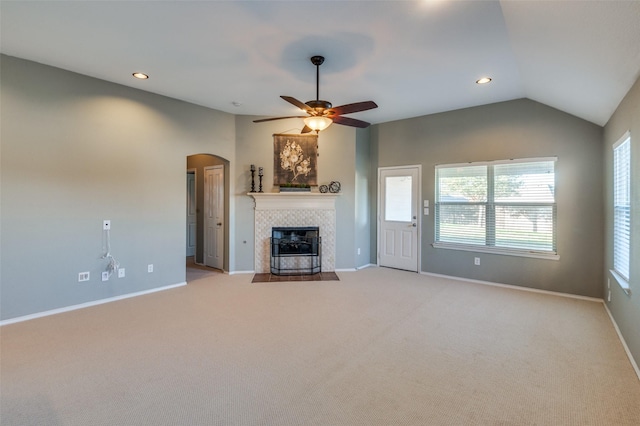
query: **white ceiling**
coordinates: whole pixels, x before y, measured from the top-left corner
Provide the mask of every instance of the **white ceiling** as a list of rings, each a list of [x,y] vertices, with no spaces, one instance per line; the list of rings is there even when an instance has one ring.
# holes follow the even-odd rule
[[[380,108],[350,115],[354,118],[377,123],[526,97],[603,126],[640,74],[640,1],[458,1],[436,0],[404,1],[0,1],[1,52],[235,114],[274,116],[299,114],[298,110],[278,97],[286,94],[304,102],[315,98],[315,68],[308,59],[315,54],[327,57],[320,70],[320,97],[337,105],[373,99]],[[130,76],[135,70],[150,74],[150,80],[140,81]],[[493,78],[492,84],[481,86],[474,81],[487,74]]]

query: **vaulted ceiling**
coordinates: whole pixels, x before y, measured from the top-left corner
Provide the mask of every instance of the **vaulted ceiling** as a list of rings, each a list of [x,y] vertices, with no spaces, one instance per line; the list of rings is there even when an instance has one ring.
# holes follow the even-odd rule
[[[436,0],[402,1],[1,1],[0,6],[0,52],[231,113],[264,116],[297,115],[300,111],[278,97],[285,94],[304,101],[315,99],[315,68],[308,59],[315,54],[327,57],[320,70],[320,97],[336,105],[373,99],[380,108],[355,114],[351,117],[377,123],[526,97],[603,126],[640,74],[640,1],[458,1]],[[135,80],[131,74],[137,70],[151,75],[148,80]],[[488,85],[475,84],[476,79],[488,75],[494,80]]]

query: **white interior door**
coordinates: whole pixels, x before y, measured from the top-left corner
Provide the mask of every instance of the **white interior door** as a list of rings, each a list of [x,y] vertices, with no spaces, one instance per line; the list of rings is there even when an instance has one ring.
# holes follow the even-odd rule
[[[420,225],[418,213],[418,204],[420,177],[420,166],[406,166],[408,167],[384,168],[379,169],[379,208],[378,251],[378,265],[418,272],[419,250],[418,238]]]
[[[204,222],[205,230],[205,234],[204,255],[205,265],[219,269],[223,269],[224,261],[224,166],[215,166],[213,167],[205,168],[204,198],[205,210],[205,218]]]
[[[196,187],[195,172],[187,172],[187,214],[186,237],[187,244],[186,245],[186,256],[194,256],[196,249],[197,226],[196,213]]]

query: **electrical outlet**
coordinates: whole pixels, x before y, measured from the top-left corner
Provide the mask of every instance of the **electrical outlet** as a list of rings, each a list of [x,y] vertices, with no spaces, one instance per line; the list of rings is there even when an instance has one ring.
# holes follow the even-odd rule
[[[110,230],[111,228],[111,221],[109,220],[103,220],[103,230]]]
[[[119,268],[118,271],[118,278],[124,278],[125,276],[125,268]]]
[[[102,281],[108,281],[109,279],[109,273],[107,271],[103,271],[105,272],[102,272]]]
[[[361,250],[359,247],[357,250],[357,255],[360,255],[361,254]]]
[[[478,266],[479,264],[480,266],[480,259],[479,257],[475,257],[474,260],[474,265]]]
[[[154,270],[154,266],[153,264],[149,264],[148,267],[148,273],[152,273]]]
[[[90,281],[90,272],[82,272],[78,274],[78,282]]]

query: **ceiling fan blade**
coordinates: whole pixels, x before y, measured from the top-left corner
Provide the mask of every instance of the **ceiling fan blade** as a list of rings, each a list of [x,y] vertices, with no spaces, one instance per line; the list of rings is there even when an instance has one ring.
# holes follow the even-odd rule
[[[365,102],[360,102],[349,104],[344,105],[328,109],[328,115],[339,115],[346,114],[368,110],[373,109],[378,107],[376,103],[372,101],[363,101]]]
[[[304,111],[310,112],[314,110],[304,103],[292,97],[288,96],[280,96],[281,98],[295,106]]]
[[[312,130],[311,128],[305,125],[301,131],[301,134],[303,134],[311,132]]]
[[[331,117],[334,123],[353,127],[364,128],[369,127],[370,123],[355,119],[347,117],[339,116],[338,116]]]
[[[285,117],[281,117],[262,119],[255,120],[252,122],[257,123],[271,121],[284,119],[295,118],[307,118],[307,116],[287,116]]]

